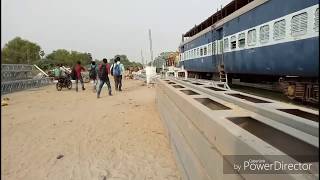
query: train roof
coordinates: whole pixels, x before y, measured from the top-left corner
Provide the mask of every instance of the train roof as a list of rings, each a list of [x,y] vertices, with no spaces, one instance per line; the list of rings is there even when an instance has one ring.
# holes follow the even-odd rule
[[[237,17],[246,12],[270,0],[233,0],[228,4],[220,10],[215,13],[204,21],[194,27],[184,34],[183,33],[183,37],[187,37],[188,39],[182,42],[181,42],[180,46],[200,36],[208,31],[214,27],[219,27],[232,19]]]
[[[232,1],[220,10],[218,11],[214,14],[198,25],[197,25],[184,34],[183,37],[191,37],[197,34],[202,31],[211,26],[220,20],[226,17],[244,6],[255,0],[234,0]]]

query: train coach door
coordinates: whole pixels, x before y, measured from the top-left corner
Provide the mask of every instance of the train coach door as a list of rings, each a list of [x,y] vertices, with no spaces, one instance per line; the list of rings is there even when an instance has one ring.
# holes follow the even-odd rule
[[[220,71],[224,64],[223,59],[223,27],[222,27],[216,30],[216,40],[215,40],[217,49],[216,60],[216,64],[215,62],[217,70],[218,71]]]
[[[220,67],[224,64],[223,61],[223,29],[222,27],[216,30],[217,35],[216,38],[217,53],[216,58],[218,71],[219,69],[220,71]]]

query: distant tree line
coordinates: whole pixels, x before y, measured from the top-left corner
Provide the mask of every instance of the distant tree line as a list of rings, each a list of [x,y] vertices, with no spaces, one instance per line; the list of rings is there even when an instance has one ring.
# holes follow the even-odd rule
[[[110,59],[109,63],[110,61],[110,63],[114,63],[114,61],[116,58],[117,57],[121,58],[120,59],[120,62],[124,65],[125,69],[127,69],[131,67],[136,68],[136,67],[141,68],[143,68],[143,65],[140,63],[139,63],[132,61],[129,60],[126,55],[118,55],[114,56],[114,58]]]
[[[1,51],[1,64],[36,64],[41,68],[45,70],[52,68],[58,64],[62,64],[66,66],[73,66],[78,60],[85,66],[89,65],[92,60],[92,56],[91,53],[84,52],[70,51],[62,49],[55,50],[49,54],[46,55],[39,45],[33,42],[24,39],[17,37],[5,44],[4,48]],[[117,55],[111,59],[111,63],[116,57],[120,57],[122,63],[124,64],[125,68],[134,67],[142,67],[142,64],[134,62],[130,62],[126,55]]]

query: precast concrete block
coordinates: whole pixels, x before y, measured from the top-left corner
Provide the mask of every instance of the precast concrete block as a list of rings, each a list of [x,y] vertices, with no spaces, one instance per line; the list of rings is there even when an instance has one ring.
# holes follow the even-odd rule
[[[204,180],[208,180],[210,179],[207,173],[194,153],[191,148],[186,141],[184,137],[172,119],[170,114],[166,113],[163,105],[159,105],[161,109],[160,112],[164,112],[162,117],[166,122],[167,123],[171,141],[172,145],[176,151],[177,156],[179,157],[175,158],[180,160],[183,168],[182,172],[186,172],[188,179],[192,180],[195,179]]]
[[[284,153],[245,130],[237,126],[225,118],[230,117],[236,117],[240,115],[252,114],[238,108],[230,108],[226,110],[213,110],[205,106],[205,103],[201,103],[195,100],[195,98],[209,98],[221,103],[223,101],[201,94],[201,92],[191,88],[185,88],[197,93],[199,95],[188,95],[183,93],[172,86],[178,84],[176,83],[169,84],[166,82],[160,81],[157,86],[159,89],[157,99],[161,108],[161,113],[163,113],[168,125],[169,126],[176,123],[176,127],[180,128],[181,133],[197,156],[206,169],[210,169],[210,166],[215,166],[204,159],[204,156],[198,155],[203,153],[204,154],[209,152],[206,146],[211,145],[215,151],[221,154],[219,157],[222,162],[222,155],[286,155]],[[287,175],[283,176],[277,175],[272,175],[272,179],[308,179],[315,176],[297,175]],[[243,174],[244,179],[255,179],[259,176],[259,179],[270,179],[271,175],[251,175]],[[216,175],[213,173],[207,173],[212,177],[225,177],[222,175]],[[226,178],[231,179],[235,175],[225,175]],[[230,103],[223,103],[229,107],[235,107]],[[185,127],[192,125],[191,130]],[[198,140],[201,136],[206,140]],[[171,116],[178,116],[179,118],[174,118]],[[176,138],[171,133],[170,132],[172,138]],[[168,106],[171,100],[171,107]],[[192,129],[196,129],[198,131],[193,131]],[[180,118],[178,114],[182,114]],[[171,128],[167,129],[171,132]],[[191,123],[185,123],[189,121]],[[199,135],[200,132],[203,135]],[[218,166],[216,168],[222,168]],[[218,172],[222,172],[220,169]]]
[[[222,159],[222,156],[208,140],[203,135],[200,130],[195,127],[194,125],[174,104],[165,94],[162,94],[161,101],[165,104],[161,105],[166,109],[164,113],[171,115],[171,119],[178,127],[193,151],[196,155],[201,163],[204,167],[209,175],[211,179],[227,179],[223,176],[227,176],[229,180],[239,180],[244,179],[238,174],[228,174],[218,173],[219,169],[221,169],[223,165],[222,163],[218,163],[218,159]],[[219,165],[221,168],[218,168]]]
[[[319,115],[319,113],[315,111],[300,107],[286,104],[269,99],[256,96],[244,93],[231,90],[225,91],[214,91],[207,88],[203,85],[196,85],[185,81],[176,79],[171,81],[178,82],[182,85],[199,90],[199,91],[226,101],[237,105],[243,108],[267,117],[271,119],[295,128],[314,136],[319,137],[319,122],[309,120],[305,118],[300,117],[278,110],[280,108],[297,109],[301,109],[301,110],[315,115]],[[267,103],[255,103],[239,98],[227,94],[239,94],[244,95],[250,98],[258,99],[259,100],[269,102]]]

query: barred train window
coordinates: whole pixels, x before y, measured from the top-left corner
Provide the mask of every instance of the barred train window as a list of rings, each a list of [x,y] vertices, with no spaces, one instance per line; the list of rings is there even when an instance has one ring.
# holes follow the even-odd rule
[[[314,30],[318,32],[319,30],[319,8],[317,8],[315,12],[315,17]]]
[[[212,49],[212,54],[215,55],[216,53],[216,46],[215,42],[213,42]]]
[[[232,36],[230,42],[231,40],[231,49],[235,49],[236,47],[236,37],[234,36]]]
[[[299,14],[292,17],[291,22],[291,35],[293,36],[297,36],[305,34],[307,31],[307,24],[308,16],[306,12]]]
[[[222,53],[223,51],[223,40],[220,40],[219,43],[219,48],[220,48],[219,52]]]
[[[245,33],[242,33],[238,35],[238,40],[239,46],[238,44],[239,48],[241,48],[245,47]]]
[[[200,51],[200,56],[203,56],[203,48],[201,46]]]
[[[247,36],[248,40],[248,45],[250,46],[254,46],[256,43],[256,29],[251,29],[253,30],[249,30],[248,33],[248,38]]]
[[[208,46],[208,55],[211,55],[212,53],[212,46],[211,42]]]
[[[224,40],[224,49],[227,50],[229,49],[229,40],[230,39],[226,38]]]
[[[204,56],[208,55],[207,54],[207,47],[205,45],[204,50]]]
[[[198,51],[200,51],[198,47],[197,49],[197,57],[201,56],[200,55],[200,52]]]
[[[285,36],[285,31],[286,23],[284,19],[279,21],[278,21],[274,23],[274,32],[273,37],[275,40],[279,40],[284,38]]]
[[[261,43],[265,43],[269,41],[269,25],[263,25],[265,26],[260,27],[260,41]]]

